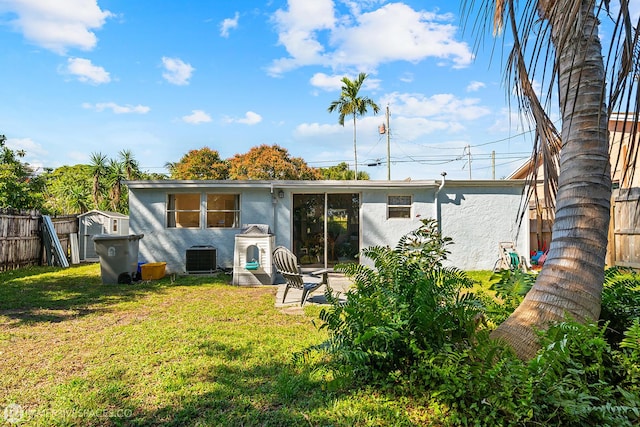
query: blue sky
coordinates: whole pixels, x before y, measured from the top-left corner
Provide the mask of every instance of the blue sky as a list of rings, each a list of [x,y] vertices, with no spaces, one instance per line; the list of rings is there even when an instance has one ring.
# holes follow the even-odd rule
[[[261,144],[277,144],[314,166],[328,166],[344,161],[353,166],[352,120],[340,127],[337,114],[328,114],[327,106],[340,95],[341,77],[354,78],[360,71],[370,74],[361,94],[374,100],[382,109],[378,115],[369,114],[357,121],[358,170],[368,171],[372,179],[386,179],[387,137],[379,133],[387,105],[390,111],[391,179],[439,179],[443,170],[453,179],[469,178],[468,150],[470,146],[472,179],[492,179],[491,152],[495,150],[496,178],[504,177],[524,162],[531,150],[531,133],[521,128],[516,114],[510,113],[499,58],[490,59],[491,42],[474,52],[474,36],[462,30],[457,1],[310,0],[236,1],[172,0],[0,0],[0,47],[3,59],[0,87],[0,134],[6,135],[10,148],[27,150],[26,161],[39,168],[88,163],[91,153],[100,152],[114,159],[120,150],[130,149],[145,171],[165,173],[164,164],[177,161],[188,151],[208,146],[227,158]],[[366,166],[379,160],[381,166]]]

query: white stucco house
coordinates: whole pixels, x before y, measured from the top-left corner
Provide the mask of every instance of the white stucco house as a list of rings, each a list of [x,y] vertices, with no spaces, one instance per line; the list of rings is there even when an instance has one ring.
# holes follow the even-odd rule
[[[271,246],[263,245],[283,245],[295,253],[303,267],[331,267],[341,261],[359,261],[355,256],[361,248],[377,245],[395,246],[401,236],[416,229],[423,218],[437,218],[443,235],[453,239],[448,264],[467,270],[491,269],[499,256],[499,242],[514,242],[519,253],[526,254],[529,247],[529,222],[518,220],[518,213],[523,201],[524,180],[441,180],[403,181],[182,181],[178,180],[128,181],[129,195],[129,225],[131,233],[144,235],[139,248],[139,260],[149,262],[166,262],[167,273],[184,273],[205,271],[214,268],[238,268],[237,243],[250,241],[236,237],[253,224],[260,224],[260,228],[250,227],[249,234],[263,230],[269,237],[254,236],[262,243],[243,243],[242,268],[261,269],[269,263]]]

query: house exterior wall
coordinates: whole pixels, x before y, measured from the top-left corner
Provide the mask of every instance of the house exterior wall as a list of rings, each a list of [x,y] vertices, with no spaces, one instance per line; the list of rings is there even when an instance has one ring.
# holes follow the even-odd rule
[[[464,184],[452,184],[443,188],[438,197],[441,221],[441,231],[444,236],[453,238],[453,243],[449,248],[451,252],[447,264],[468,270],[491,270],[500,255],[499,242],[515,242],[517,253],[528,258],[529,250],[529,222],[525,216],[522,221],[518,220],[519,207],[523,202],[522,187],[498,187],[490,188]]]
[[[400,237],[416,229],[422,219],[439,216],[443,235],[454,239],[449,263],[464,270],[491,269],[499,256],[498,243],[504,241],[516,241],[519,252],[526,255],[528,246],[528,221],[521,225],[526,228],[518,233],[517,214],[524,183],[515,181],[447,182],[439,193],[437,206],[435,200],[440,182],[432,181],[406,183],[398,182],[389,183],[360,181],[341,182],[337,181],[321,182],[238,182],[234,188],[233,182],[204,182],[160,181],[156,184],[134,181],[129,183],[130,229],[135,234],[145,234],[140,243],[139,260],[149,262],[166,262],[168,273],[185,273],[185,251],[193,246],[215,246],[218,266],[230,269],[233,265],[235,237],[242,228],[205,228],[195,229],[166,227],[166,212],[167,194],[182,192],[188,193],[199,192],[240,194],[240,224],[268,224],[275,237],[275,245],[292,247],[292,206],[294,194],[343,193],[360,193],[360,248],[378,245],[395,246]],[[388,195],[408,195],[412,196],[411,218],[387,218]]]
[[[361,248],[384,245],[394,247],[402,236],[417,229],[421,224],[419,219],[433,217],[433,202],[436,186],[429,188],[421,189],[417,188],[411,189],[377,189],[362,191],[361,196]],[[387,203],[389,195],[412,195],[412,204],[410,218],[388,218]]]
[[[232,268],[234,255],[235,235],[240,232],[240,228],[166,228],[166,207],[167,193],[188,193],[202,191],[191,188],[187,190],[178,187],[174,189],[150,189],[130,191],[129,199],[130,213],[130,228],[136,234],[145,234],[140,242],[139,255],[141,262],[167,262],[166,270],[170,273],[185,273],[186,250],[194,246],[213,246],[216,250],[217,262],[220,267]],[[208,192],[240,194],[240,225],[254,223],[267,224],[273,227],[273,209],[272,200],[269,190],[259,189],[260,190],[244,189],[240,191],[207,189]]]

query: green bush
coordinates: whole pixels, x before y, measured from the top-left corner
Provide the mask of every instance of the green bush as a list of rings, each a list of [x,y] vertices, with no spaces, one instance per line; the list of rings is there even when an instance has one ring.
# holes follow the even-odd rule
[[[384,247],[373,247],[362,250],[361,257],[373,260],[374,268],[359,264],[345,264],[335,267],[353,280],[354,288],[348,292],[346,304],[326,293],[331,306],[320,312],[321,328],[329,330],[329,339],[321,345],[307,350],[326,350],[331,357],[333,368],[338,372],[363,381],[406,378],[417,362],[423,359],[426,354],[436,353],[446,346],[464,348],[469,346],[481,307],[472,294],[464,291],[474,284],[462,271],[452,268],[443,268],[442,263],[447,254],[446,246],[451,239],[441,237],[434,220],[423,220],[421,227],[400,239],[395,249]]]
[[[606,328],[594,324],[584,325],[569,321],[551,327],[541,335],[543,346],[535,359],[523,363],[507,348],[489,338],[485,331],[478,333],[475,346],[461,351],[451,349],[425,361],[415,373],[421,387],[451,409],[447,419],[452,425],[587,426],[631,426],[640,423],[639,371],[640,349],[640,323],[625,333],[623,352],[612,349],[604,337]]]
[[[329,368],[346,378],[393,387],[396,392],[428,397],[444,412],[442,422],[449,425],[482,426],[493,425],[516,426],[629,426],[640,424],[640,333],[638,279],[634,273],[609,269],[604,287],[601,323],[583,325],[569,320],[552,326],[540,333],[541,349],[533,360],[524,363],[505,345],[490,339],[488,325],[500,322],[513,312],[533,283],[534,277],[525,273],[509,271],[493,277],[491,287],[497,298],[485,293],[477,296],[470,293],[473,281],[460,270],[442,267],[450,241],[440,236],[433,221],[424,221],[419,229],[402,238],[396,248],[374,247],[362,251],[362,257],[372,260],[373,267],[352,264],[339,266],[355,283],[345,302],[327,293],[331,305],[320,312],[321,326],[330,333],[327,341],[304,352],[323,351]]]
[[[607,323],[608,327],[606,336],[608,341],[617,349],[623,337],[623,332],[631,327],[634,320],[640,318],[640,276],[632,270],[628,270],[617,268],[611,268],[606,270],[605,275],[605,281],[603,286],[601,312],[600,318],[602,323]]]
[[[483,303],[486,308],[485,314],[488,322],[494,325],[499,324],[506,320],[522,301],[535,282],[536,275],[531,273],[525,273],[518,269],[513,270],[504,270],[493,273],[489,279],[490,286],[489,290],[493,291],[497,299],[483,291],[478,291],[478,297],[482,299]]]

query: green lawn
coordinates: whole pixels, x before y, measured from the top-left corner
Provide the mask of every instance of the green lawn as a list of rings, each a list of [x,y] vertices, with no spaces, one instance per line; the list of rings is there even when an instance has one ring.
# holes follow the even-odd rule
[[[331,426],[418,425],[439,423],[444,415],[426,402],[373,389],[345,390],[335,385],[326,370],[292,364],[292,354],[308,345],[320,342],[325,336],[311,324],[319,312],[318,307],[309,306],[303,311],[274,308],[275,287],[236,287],[228,285],[229,277],[178,277],[131,285],[102,285],[97,263],[64,269],[44,267],[0,273],[0,421],[14,421],[27,426],[110,425]]]

